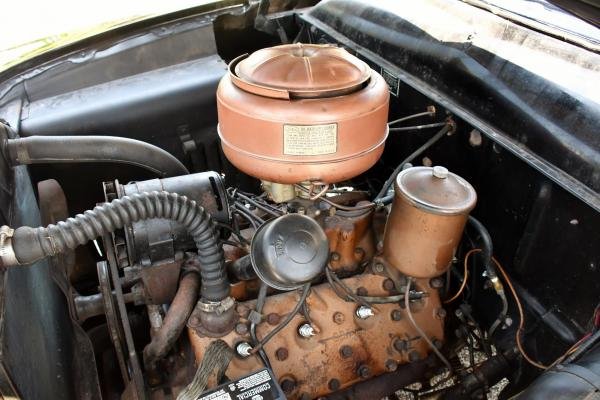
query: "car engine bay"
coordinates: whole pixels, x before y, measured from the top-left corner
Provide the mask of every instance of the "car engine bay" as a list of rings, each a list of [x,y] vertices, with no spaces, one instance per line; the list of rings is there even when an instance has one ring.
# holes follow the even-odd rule
[[[504,68],[487,52],[475,63],[455,54],[471,48],[433,39],[401,18],[401,10],[358,0],[319,2],[270,2],[263,1],[221,8],[201,7],[193,16],[177,16],[87,44],[89,49],[72,49],[10,79],[5,72],[0,92],[3,185],[0,245],[3,279],[3,350],[0,392],[26,398],[131,399],[266,399],[496,398],[541,399],[559,393],[567,398],[584,398],[600,390],[600,256],[599,142],[591,133],[600,119],[598,106],[582,100],[576,111],[566,112],[575,99],[533,73],[529,77],[505,60]],[[554,45],[573,59],[596,60],[599,56],[549,37],[546,44],[532,31],[542,52]],[[482,24],[492,26],[499,17],[477,10]],[[446,13],[452,1],[426,1]],[[469,14],[471,6],[463,4],[453,12]],[[514,37],[528,29],[514,25]],[[520,89],[536,98],[527,102]]]

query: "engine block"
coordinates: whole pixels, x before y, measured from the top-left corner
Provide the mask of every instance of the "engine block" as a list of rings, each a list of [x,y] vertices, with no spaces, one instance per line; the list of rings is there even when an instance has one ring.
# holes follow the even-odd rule
[[[308,338],[302,337],[298,332],[298,328],[307,321],[304,313],[298,313],[288,325],[264,346],[273,370],[288,398],[293,399],[315,398],[383,373],[395,370],[398,365],[421,359],[431,352],[426,343],[419,335],[407,317],[406,310],[397,303],[374,305],[374,315],[362,319],[357,316],[357,303],[342,300],[327,283],[312,287],[306,302],[308,315],[315,330],[315,335]],[[410,307],[414,319],[432,341],[442,344],[444,315],[437,289],[431,287],[428,279],[415,280],[415,290],[423,293],[419,300],[411,300]],[[268,296],[263,313],[263,322],[257,326],[257,335],[259,339],[263,337],[279,323],[294,307],[299,299],[299,291]],[[397,294],[392,281],[384,276],[370,273],[366,273],[342,280],[355,293],[365,296],[386,296]],[[255,300],[237,304],[237,311],[240,318],[235,330],[222,338],[234,349],[239,342],[250,342],[248,315],[255,305]],[[232,360],[226,373],[229,378],[238,378],[262,367],[261,359],[255,354],[244,358],[237,356]],[[188,325],[189,337],[198,363],[202,358],[205,350],[214,338],[203,336],[192,325]]]

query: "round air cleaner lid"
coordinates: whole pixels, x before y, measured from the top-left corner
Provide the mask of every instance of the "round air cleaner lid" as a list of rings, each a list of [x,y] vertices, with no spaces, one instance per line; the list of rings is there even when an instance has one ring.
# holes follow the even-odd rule
[[[287,214],[266,223],[255,233],[251,245],[251,258],[253,267],[259,278],[273,288],[281,290],[291,290],[311,281],[322,272],[328,260],[329,250],[328,240],[324,232],[317,222],[311,218],[300,214]]]
[[[466,213],[470,211],[475,205],[477,197],[474,188],[465,180],[459,176],[448,171],[445,167],[437,166],[433,167],[417,167],[409,168],[400,172],[396,178],[395,191],[415,206],[437,214],[453,215]]]
[[[243,89],[264,96],[269,96],[269,89],[275,93],[274,97],[281,97],[278,92],[287,92],[289,97],[313,98],[318,97],[327,97],[349,93],[359,89],[365,82],[369,80],[371,71],[369,66],[343,49],[330,45],[298,44],[283,45],[259,50],[238,62],[234,60],[233,66],[234,83]]]

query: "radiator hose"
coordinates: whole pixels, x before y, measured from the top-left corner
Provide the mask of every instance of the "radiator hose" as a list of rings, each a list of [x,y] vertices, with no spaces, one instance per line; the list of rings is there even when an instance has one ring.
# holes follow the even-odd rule
[[[134,194],[105,203],[65,221],[43,227],[34,228],[25,226],[13,230],[7,226],[0,227],[0,258],[3,267],[7,267],[32,263],[43,258],[55,256],[84,244],[104,234],[113,232],[137,221],[155,218],[162,218],[176,221],[185,226],[196,245],[201,265],[201,300],[211,304],[220,303],[229,296],[230,288],[224,265],[223,252],[210,215],[196,202],[175,193],[153,191]]]

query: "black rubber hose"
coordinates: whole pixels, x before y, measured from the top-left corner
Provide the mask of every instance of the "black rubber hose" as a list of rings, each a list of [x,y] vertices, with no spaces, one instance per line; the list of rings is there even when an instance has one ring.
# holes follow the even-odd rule
[[[497,275],[492,262],[493,250],[493,244],[491,236],[488,231],[482,223],[478,220],[472,216],[469,216],[468,221],[469,225],[475,229],[478,233],[480,242],[481,253],[486,271],[490,279],[498,276]]]
[[[229,283],[224,265],[223,252],[212,219],[202,206],[184,196],[173,193],[153,191],[138,193],[105,203],[65,221],[43,227],[34,228],[25,226],[15,229],[12,241],[14,253],[20,264],[29,264],[46,257],[51,257],[84,244],[104,234],[109,233],[138,221],[155,218],[171,219],[185,226],[196,245],[201,265],[202,288],[201,295],[205,300],[218,302],[226,298],[230,292]]]
[[[146,169],[161,177],[166,177],[184,175],[189,173],[186,167],[176,158],[165,150],[151,144],[138,140],[120,137],[108,136],[32,136],[23,138],[8,139],[6,143],[6,154],[12,166],[34,164],[75,163],[105,162],[132,165]]]

